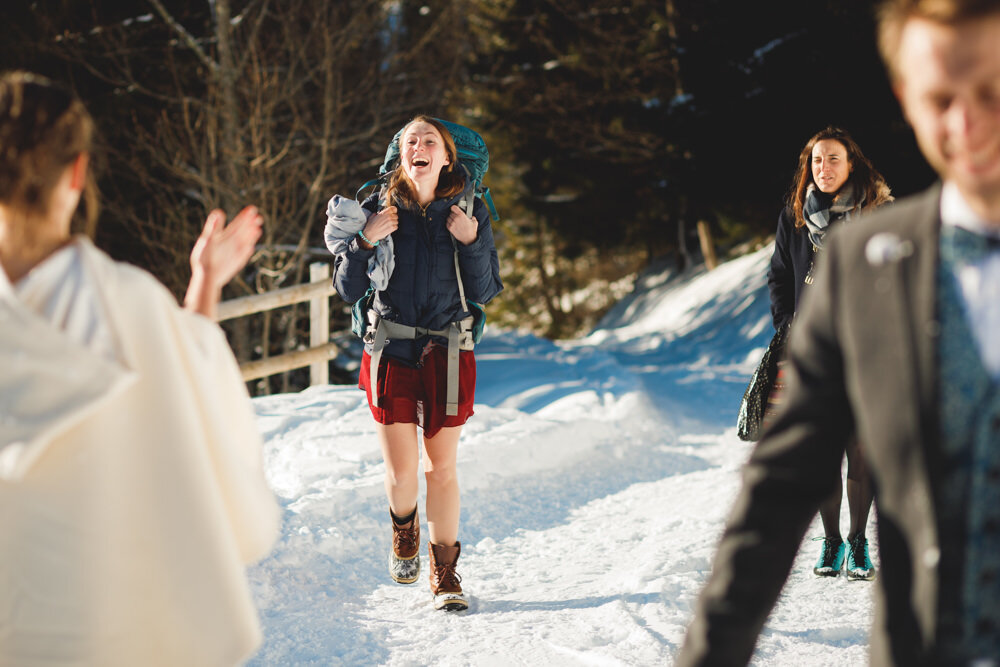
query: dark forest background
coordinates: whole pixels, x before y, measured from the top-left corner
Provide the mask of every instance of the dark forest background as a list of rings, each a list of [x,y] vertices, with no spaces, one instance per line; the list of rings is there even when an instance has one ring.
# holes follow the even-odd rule
[[[802,146],[813,133],[831,123],[849,130],[898,195],[913,193],[933,180],[890,90],[875,47],[872,3],[850,0],[747,2],[743,0],[584,1],[468,0],[422,2],[355,0],[7,0],[0,9],[0,69],[26,69],[47,75],[76,90],[96,118],[100,134],[99,181],[104,206],[95,239],[114,256],[146,267],[180,296],[189,274],[187,255],[208,210],[219,205],[232,215],[245,203],[256,203],[265,215],[265,235],[250,270],[226,290],[228,298],[308,281],[308,264],[329,259],[322,242],[326,200],[335,193],[351,195],[376,172],[390,137],[414,114],[427,113],[466,124],[483,134],[491,150],[489,185],[502,218],[495,228],[507,290],[488,308],[491,322],[561,339],[582,333],[631,286],[635,274],[656,261],[684,269],[701,260],[697,224],[710,229],[720,257],[758,247],[773,231]],[[258,358],[295,348],[304,338],[301,312],[291,307],[226,329],[240,359]],[[347,326],[347,307],[335,308],[338,326]],[[287,391],[288,377],[269,389]]]

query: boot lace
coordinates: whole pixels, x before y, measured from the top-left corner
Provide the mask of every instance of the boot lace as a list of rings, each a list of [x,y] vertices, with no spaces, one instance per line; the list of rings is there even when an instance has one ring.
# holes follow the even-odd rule
[[[843,540],[827,539],[824,542],[825,547],[824,562],[825,565],[832,566],[835,561],[837,553]]]
[[[823,549],[821,562],[816,567],[834,567],[836,559],[837,553],[843,543],[843,539],[821,537],[817,537],[813,540],[823,540]]]
[[[437,589],[446,591],[453,589],[461,590],[460,583],[462,579],[455,569],[456,565],[453,561],[452,563],[436,563],[434,571],[435,579],[438,583]]]
[[[855,567],[867,569],[869,568],[868,560],[866,552],[867,540],[858,535],[850,543],[851,554]]]
[[[417,542],[416,524],[414,520],[409,527],[403,528],[396,525],[393,532],[394,544],[394,548],[397,554],[402,553],[410,553],[417,548]]]

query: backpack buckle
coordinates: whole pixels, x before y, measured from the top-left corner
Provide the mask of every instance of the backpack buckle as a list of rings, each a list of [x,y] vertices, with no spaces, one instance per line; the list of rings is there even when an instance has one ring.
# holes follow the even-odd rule
[[[473,317],[469,316],[453,324],[459,329],[459,349],[467,351],[474,349],[475,344],[473,336]]]
[[[367,318],[369,323],[362,338],[364,343],[369,345],[373,345],[375,340],[376,335],[380,319],[380,315],[372,308],[367,311]]]

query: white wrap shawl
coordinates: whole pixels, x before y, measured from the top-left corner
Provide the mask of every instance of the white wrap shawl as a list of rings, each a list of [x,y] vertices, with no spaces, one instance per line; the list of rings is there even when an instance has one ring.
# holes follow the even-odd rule
[[[280,512],[263,475],[260,436],[241,375],[219,326],[180,308],[171,294],[143,270],[113,261],[84,239],[76,239],[15,286],[0,272],[0,665],[235,665],[251,656],[261,642],[259,623],[246,579],[245,565],[266,555],[277,534]],[[49,285],[51,298],[30,306],[20,297],[59,279],[82,281],[70,300],[59,283]],[[59,273],[44,266],[65,253],[73,256]]]

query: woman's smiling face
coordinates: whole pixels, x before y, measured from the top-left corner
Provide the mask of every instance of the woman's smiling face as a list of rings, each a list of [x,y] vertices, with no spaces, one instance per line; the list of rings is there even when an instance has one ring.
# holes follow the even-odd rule
[[[414,183],[426,182],[432,178],[436,181],[442,169],[451,163],[445,143],[437,129],[429,123],[419,121],[410,125],[405,131],[400,141],[401,147],[401,157],[405,172]]]

